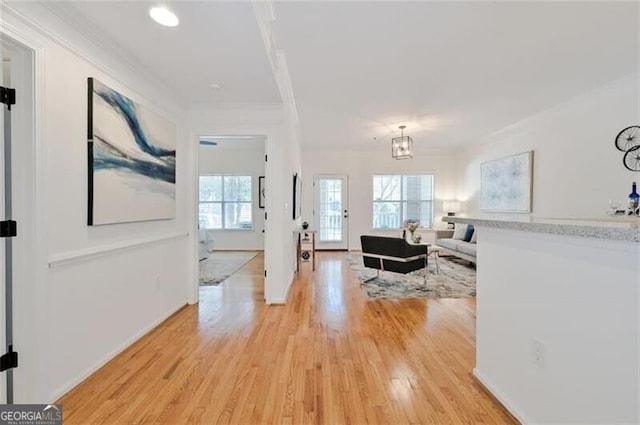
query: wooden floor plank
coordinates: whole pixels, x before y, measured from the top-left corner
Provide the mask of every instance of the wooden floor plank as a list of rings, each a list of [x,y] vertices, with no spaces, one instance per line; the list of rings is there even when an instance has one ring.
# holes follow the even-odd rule
[[[264,306],[262,284],[263,256],[259,255],[220,286],[202,288],[200,303],[183,309],[119,355],[60,400],[64,406],[65,424],[329,424],[511,424],[515,421],[471,376],[475,361],[475,299],[434,299],[374,300],[368,298],[351,272],[342,253],[318,253],[316,272],[305,263],[291,290],[288,303],[283,306]]]

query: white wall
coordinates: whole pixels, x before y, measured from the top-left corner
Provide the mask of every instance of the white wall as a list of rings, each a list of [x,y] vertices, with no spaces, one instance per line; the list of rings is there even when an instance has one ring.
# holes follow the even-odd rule
[[[477,363],[476,374],[523,423],[638,423],[638,283],[640,254],[637,244],[502,231],[480,228],[478,250]],[[460,153],[461,173],[458,194],[466,213],[472,216],[480,213],[480,166],[482,162],[530,150],[534,150],[533,215],[541,217],[602,217],[608,209],[608,199],[625,200],[631,189],[631,182],[640,178],[640,174],[627,171],[622,164],[623,153],[614,148],[614,138],[622,128],[638,124],[640,93],[637,73],[621,79],[529,118],[480,141],[480,145]],[[544,344],[545,359],[542,367],[532,363],[531,342],[534,338]]]
[[[132,68],[107,49],[95,44],[37,3],[13,3],[10,11],[5,3],[1,18],[3,31],[21,40],[36,51],[36,95],[37,103],[36,190],[33,194],[36,210],[34,222],[44,224],[39,230],[37,246],[33,247],[30,267],[38,271],[37,281],[32,284],[33,292],[15,294],[25,309],[17,313],[16,339],[32,349],[22,357],[16,402],[52,402],[115,354],[187,302],[186,276],[190,274],[187,258],[192,247],[187,243],[186,208],[187,131],[185,116],[175,98],[142,71]],[[87,102],[87,77],[94,77],[178,124],[177,157],[176,218],[171,220],[92,227],[86,226],[87,172]]]
[[[640,173],[629,172],[622,164],[623,153],[614,148],[614,140],[619,131],[630,125],[638,125],[640,110],[638,101],[640,93],[637,73],[612,83],[548,110],[510,127],[480,142],[483,146],[473,148],[461,154],[461,187],[457,196],[463,201],[466,213],[473,215],[479,212],[480,174],[480,164],[485,161],[530,150],[534,150],[533,215],[548,217],[591,217],[601,216],[609,209],[608,200],[613,198],[625,201],[631,190],[631,182],[640,179]]]
[[[296,106],[294,101],[290,99],[285,104],[285,126],[287,137],[287,143],[282,145],[278,157],[284,158],[284,163],[281,165],[283,170],[281,186],[284,199],[285,210],[283,218],[284,229],[281,244],[281,252],[285,254],[281,256],[282,266],[283,270],[289,271],[287,293],[293,282],[297,265],[297,252],[296,248],[297,240],[297,234],[294,235],[294,231],[301,228],[302,216],[295,220],[292,218],[293,210],[293,175],[296,174],[302,179],[302,171],[299,122]],[[290,84],[289,78],[287,73],[286,80]],[[292,97],[292,92],[288,96]],[[283,62],[285,58],[281,58]],[[287,96],[282,96],[286,99]]]
[[[446,224],[439,219],[445,214],[442,201],[455,198],[457,186],[457,166],[454,156],[438,155],[417,156],[407,160],[396,160],[391,158],[389,150],[359,151],[327,151],[303,149],[302,154],[303,188],[303,210],[302,219],[313,225],[313,205],[314,201],[313,180],[316,174],[346,174],[349,178],[349,249],[360,250],[360,236],[364,234],[384,234],[401,236],[401,230],[389,231],[373,230],[373,175],[381,173],[434,173],[435,180],[434,228],[445,228]],[[424,231],[419,231],[427,241],[433,242],[433,233]]]
[[[273,73],[282,101],[282,137],[279,143],[268,144],[268,153],[270,160],[267,169],[278,170],[278,174],[268,173],[267,184],[268,196],[267,207],[268,211],[271,205],[275,205],[276,210],[271,209],[271,217],[276,213],[276,221],[269,220],[267,239],[273,242],[267,245],[272,254],[266,253],[265,259],[272,257],[269,267],[277,270],[278,279],[282,279],[282,285],[270,301],[274,303],[284,303],[295,276],[296,258],[296,239],[293,233],[294,229],[299,228],[301,220],[292,220],[292,181],[294,173],[301,173],[300,134],[298,113],[285,53],[278,47],[278,38],[274,26],[276,20],[272,2],[253,1],[254,11]],[[271,280],[271,270],[267,278]]]
[[[478,239],[478,289],[476,343],[477,349],[475,373],[484,383],[523,424],[636,424],[640,419],[639,384],[640,359],[639,340],[639,307],[640,243],[569,237],[480,227]],[[533,361],[532,339],[543,343],[543,358],[540,366]]]
[[[253,141],[249,142],[242,139],[233,139],[234,144],[252,144],[248,149],[242,146],[234,148],[227,143],[221,143],[217,146],[200,146],[198,166],[200,175],[223,174],[248,175],[252,177],[253,229],[249,230],[242,229],[232,230],[209,230],[214,238],[210,249],[219,250],[262,250],[264,246],[264,209],[259,208],[258,197],[258,178],[265,175],[265,164],[264,159],[265,153],[264,140],[260,140],[257,144]]]

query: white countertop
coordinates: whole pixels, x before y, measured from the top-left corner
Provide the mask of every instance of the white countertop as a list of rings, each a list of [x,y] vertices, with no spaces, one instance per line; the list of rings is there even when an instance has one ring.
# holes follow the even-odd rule
[[[475,226],[497,228],[580,237],[640,242],[640,217],[630,216],[624,216],[572,218],[544,218],[527,216],[517,217],[512,216],[506,217],[490,216],[468,217],[449,217],[443,217],[443,221],[466,224],[471,224]]]

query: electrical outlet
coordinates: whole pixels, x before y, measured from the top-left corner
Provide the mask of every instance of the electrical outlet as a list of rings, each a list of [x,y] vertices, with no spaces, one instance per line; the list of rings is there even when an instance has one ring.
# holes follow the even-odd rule
[[[533,364],[543,367],[545,363],[545,345],[541,342],[535,339],[531,339],[531,360]]]

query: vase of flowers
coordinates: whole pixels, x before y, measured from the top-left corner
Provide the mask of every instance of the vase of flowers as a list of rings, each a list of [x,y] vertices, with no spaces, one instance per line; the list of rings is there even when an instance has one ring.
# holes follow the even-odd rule
[[[421,223],[417,220],[407,219],[409,220],[405,220],[404,225],[405,229],[409,231],[411,236],[411,240],[414,241],[414,234],[420,224]]]

